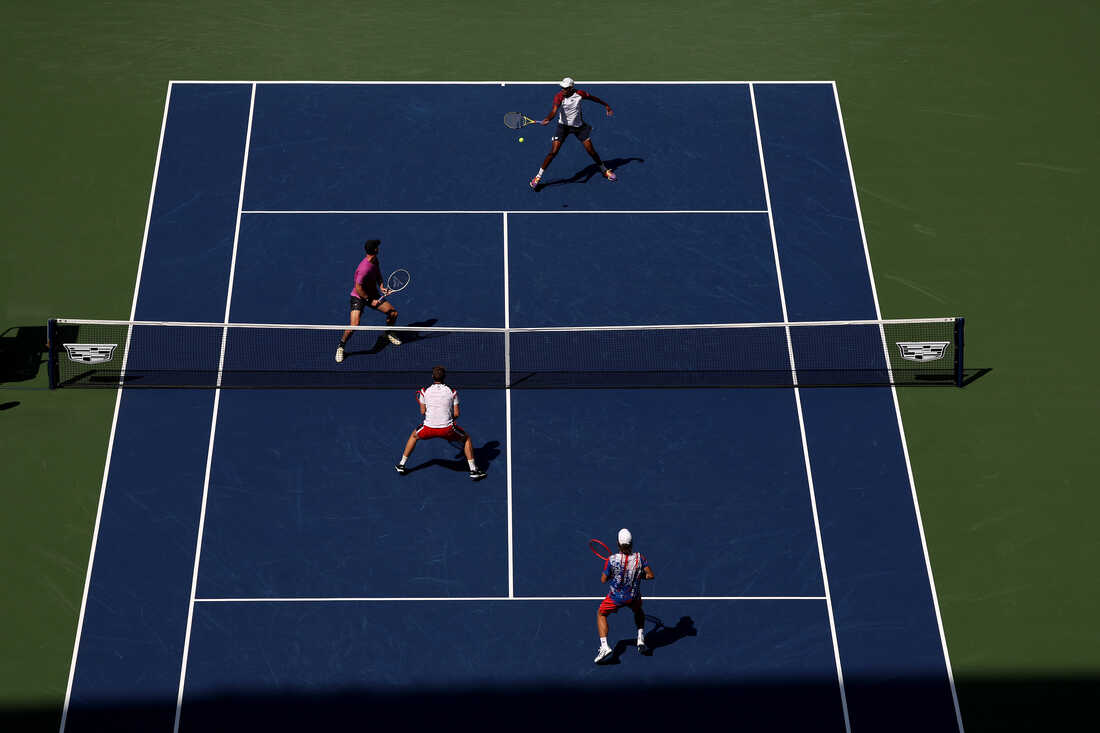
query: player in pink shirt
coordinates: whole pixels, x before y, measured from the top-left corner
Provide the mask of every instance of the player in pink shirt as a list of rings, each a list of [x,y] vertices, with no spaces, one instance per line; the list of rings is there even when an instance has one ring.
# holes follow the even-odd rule
[[[600,648],[594,661],[598,664],[607,661],[613,652],[607,641],[608,633],[607,615],[616,612],[624,606],[631,609],[637,631],[637,648],[643,653],[649,651],[645,644],[644,629],[645,615],[642,609],[641,581],[654,579],[654,574],[646,559],[641,553],[633,551],[633,539],[629,530],[623,527],[618,534],[619,553],[612,554],[605,562],[600,583],[609,584],[608,594],[599,607],[597,614],[597,623],[600,640]]]
[[[359,325],[362,311],[368,307],[378,311],[386,315],[386,325],[390,326],[397,322],[398,312],[390,303],[381,299],[390,292],[383,283],[378,255],[381,240],[371,239],[364,243],[365,256],[356,269],[350,303],[350,325],[355,326]],[[344,332],[335,354],[335,362],[342,362],[345,356],[344,347],[355,331],[350,329]],[[385,336],[395,345],[400,345],[402,341],[394,334],[388,331]]]
[[[559,150],[564,140],[572,133],[582,142],[585,149],[599,167],[605,177],[612,182],[617,180],[614,172],[605,165],[591,143],[591,126],[584,121],[581,111],[581,102],[586,99],[605,106],[607,116],[612,116],[613,112],[609,105],[597,97],[575,87],[573,78],[565,77],[559,84],[561,90],[555,95],[551,112],[539,124],[546,126],[554,115],[558,115],[556,131],[552,139],[551,149],[535,177],[530,181],[530,188],[538,190],[541,178]]]
[[[422,439],[442,438],[453,443],[462,443],[469,466],[471,479],[477,481],[488,475],[476,466],[474,457],[472,438],[454,421],[460,416],[458,392],[445,384],[446,372],[444,366],[434,366],[432,372],[433,384],[418,391],[417,398],[420,412],[423,416],[422,424],[411,433],[407,441],[401,460],[395,467],[398,473],[404,475],[408,472],[406,464],[418,441]]]

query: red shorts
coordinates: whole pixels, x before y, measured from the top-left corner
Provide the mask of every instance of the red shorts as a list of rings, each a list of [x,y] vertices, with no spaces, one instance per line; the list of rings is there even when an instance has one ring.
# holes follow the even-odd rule
[[[434,428],[422,425],[415,431],[418,439],[442,438],[452,442],[464,442],[468,436],[460,426],[456,424],[452,424],[451,426],[442,428]]]
[[[616,613],[621,607],[628,607],[634,610],[641,610],[642,606],[642,599],[637,597],[626,603],[620,603],[612,600],[607,596],[601,603],[598,611],[600,615],[607,615],[611,613]]]

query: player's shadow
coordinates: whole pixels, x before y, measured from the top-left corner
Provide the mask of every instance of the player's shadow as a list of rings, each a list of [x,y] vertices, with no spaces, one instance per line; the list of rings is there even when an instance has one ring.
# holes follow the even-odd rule
[[[439,466],[457,472],[469,472],[469,466],[461,445],[453,443],[451,445],[457,452],[454,459],[433,458],[408,469],[405,475],[413,473],[432,466]],[[489,441],[482,446],[474,448],[475,463],[481,469],[487,471],[489,466],[501,453],[499,441]],[[426,441],[429,445],[432,441]]]
[[[377,354],[389,347],[394,347],[385,332],[379,332],[373,343],[369,348],[352,351],[345,349],[345,359],[352,357]],[[398,331],[398,335],[402,346],[440,336],[439,332],[419,333],[404,331]],[[435,317],[424,320],[403,325],[399,324],[399,328],[414,328],[434,326],[438,321]]]
[[[646,633],[646,644],[648,648],[647,655],[652,655],[654,650],[668,646],[688,636],[696,636],[698,632],[691,617],[687,616],[681,617],[674,627],[667,627],[662,620],[655,616],[646,614],[646,621],[655,625],[654,629]]]
[[[538,184],[540,185],[534,191],[539,192],[553,186],[582,183],[586,183],[595,176],[603,176],[599,166],[594,163],[587,166],[568,178],[561,178]],[[617,158],[603,161],[611,170],[618,170],[633,162],[645,163],[644,158],[635,157]]]
[[[403,345],[440,337],[446,334],[440,332],[435,332],[419,333],[406,331],[402,331],[398,334]],[[438,318],[430,318],[422,321],[413,322],[401,327],[406,328],[432,327],[438,322]]]
[[[9,328],[0,333],[0,382],[11,382],[32,380],[37,376],[47,350],[47,330],[45,326],[19,326]]]
[[[695,627],[693,619],[687,616],[681,617],[674,627],[667,627],[662,620],[655,616],[646,614],[646,620],[648,624],[653,624],[655,628],[645,634],[646,651],[641,653],[645,656],[652,656],[655,650],[672,644],[687,636],[696,636],[698,632]],[[612,655],[600,664],[609,665],[621,664],[620,657],[631,649],[636,648],[636,638],[620,639],[614,646]]]

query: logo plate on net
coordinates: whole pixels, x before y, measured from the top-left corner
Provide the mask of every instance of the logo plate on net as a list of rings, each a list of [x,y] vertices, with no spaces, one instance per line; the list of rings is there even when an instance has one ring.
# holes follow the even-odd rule
[[[111,361],[118,344],[63,344],[71,361],[86,364],[97,364]]]
[[[947,341],[937,341],[935,342],[896,342],[902,358],[907,360],[921,362],[938,360],[943,358],[950,343]]]

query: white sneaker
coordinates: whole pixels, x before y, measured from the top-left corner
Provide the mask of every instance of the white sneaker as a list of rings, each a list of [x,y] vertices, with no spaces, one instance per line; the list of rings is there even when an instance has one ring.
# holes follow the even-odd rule
[[[338,364],[344,360],[344,349],[341,345],[336,351],[335,356],[335,360]]]
[[[644,654],[649,651],[648,647],[645,643],[644,639],[639,639],[637,642],[637,648],[640,653]]]
[[[594,661],[598,664],[602,662],[606,659],[612,654],[613,650],[610,647],[604,646],[599,649]]]
[[[402,342],[396,334],[392,332],[387,332],[387,337],[391,344],[397,346],[401,346]]]

